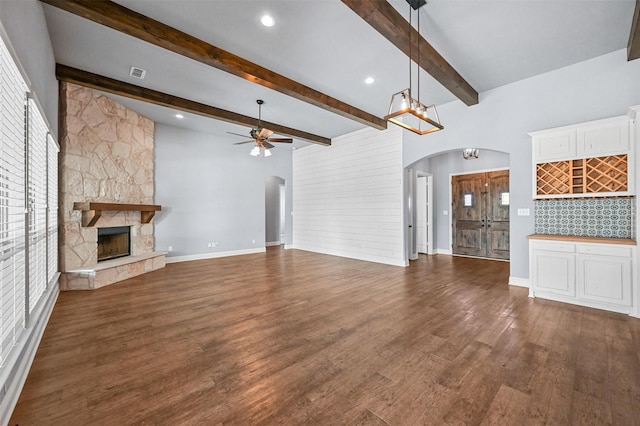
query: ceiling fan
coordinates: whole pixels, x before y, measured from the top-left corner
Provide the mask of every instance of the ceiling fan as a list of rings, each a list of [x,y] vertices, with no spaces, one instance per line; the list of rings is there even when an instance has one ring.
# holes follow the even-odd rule
[[[255,142],[255,146],[250,154],[254,156],[258,156],[262,155],[269,156],[272,154],[268,151],[275,146],[271,143],[292,143],[294,139],[288,138],[272,138],[270,137],[274,132],[261,126],[261,107],[264,103],[264,101],[258,98],[257,103],[259,107],[259,117],[257,127],[250,130],[249,134],[252,139],[246,141],[234,143],[237,145]],[[244,137],[244,135],[231,132],[226,133]]]

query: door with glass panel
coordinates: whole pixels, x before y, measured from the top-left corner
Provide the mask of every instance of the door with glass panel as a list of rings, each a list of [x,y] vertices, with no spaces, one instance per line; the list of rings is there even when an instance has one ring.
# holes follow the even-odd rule
[[[504,170],[462,175],[452,176],[452,222],[453,240],[452,249],[454,254],[501,259],[509,259],[509,170]]]

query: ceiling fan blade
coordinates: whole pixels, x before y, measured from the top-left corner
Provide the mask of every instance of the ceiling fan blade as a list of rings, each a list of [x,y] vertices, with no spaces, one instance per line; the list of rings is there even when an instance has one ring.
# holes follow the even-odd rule
[[[265,140],[262,141],[262,146],[266,148],[267,149],[275,148],[273,147],[275,146],[271,144]]]
[[[274,132],[268,129],[262,128],[259,133],[258,136],[258,138],[263,139],[267,138],[273,134]]]
[[[269,138],[268,140],[269,142],[284,143],[292,143],[293,141],[293,139],[289,138]]]
[[[243,138],[247,136],[246,134],[244,135],[236,133],[230,132],[226,132],[226,133],[234,135],[243,137]]]
[[[255,142],[256,141],[252,139],[250,140],[249,140],[241,142],[234,143],[234,145],[238,145],[243,144]]]

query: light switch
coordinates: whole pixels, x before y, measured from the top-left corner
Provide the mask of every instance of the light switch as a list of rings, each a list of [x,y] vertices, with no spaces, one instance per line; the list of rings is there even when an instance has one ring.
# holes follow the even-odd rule
[[[443,210],[443,215],[446,216],[448,215],[448,211],[447,210]]]
[[[523,209],[517,209],[517,215],[520,216],[530,216],[530,209],[526,208],[521,208]]]

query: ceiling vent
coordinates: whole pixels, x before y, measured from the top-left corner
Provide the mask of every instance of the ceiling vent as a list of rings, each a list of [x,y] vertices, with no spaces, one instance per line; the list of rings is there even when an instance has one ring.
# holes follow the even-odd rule
[[[133,66],[132,66],[130,70],[130,76],[140,79],[144,79],[144,78],[146,74],[146,70]]]

